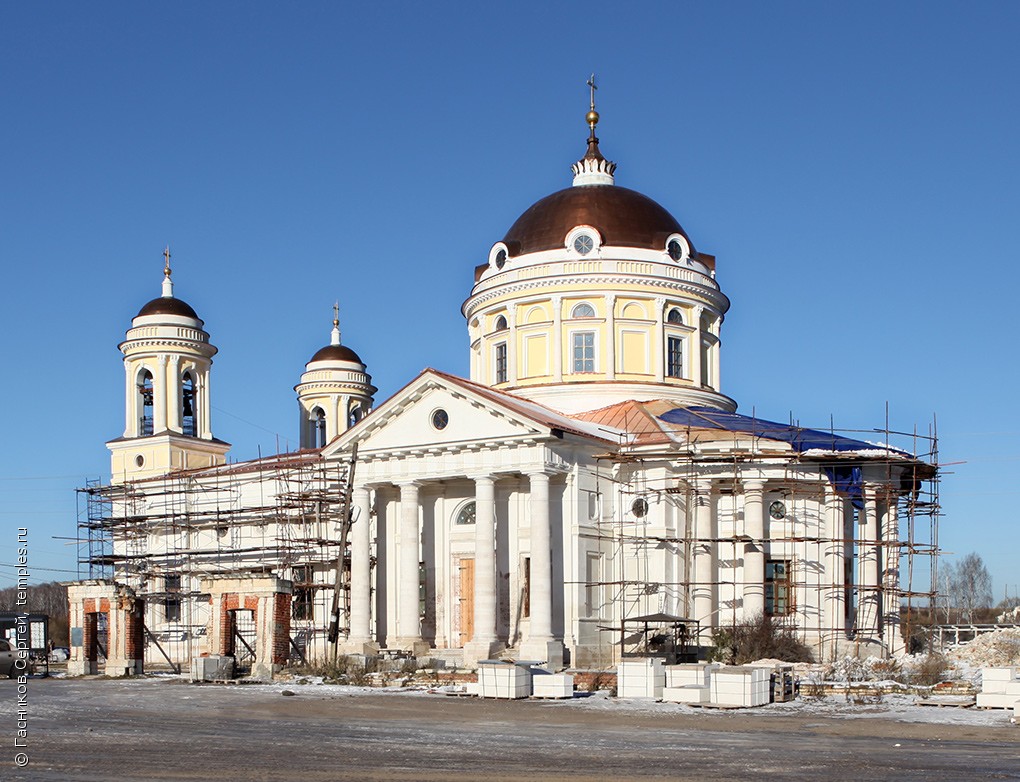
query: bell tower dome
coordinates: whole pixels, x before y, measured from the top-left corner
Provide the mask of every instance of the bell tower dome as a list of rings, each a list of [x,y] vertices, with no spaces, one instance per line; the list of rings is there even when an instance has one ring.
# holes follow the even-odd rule
[[[339,323],[339,306],[335,304],[330,344],[317,351],[307,363],[296,389],[299,407],[300,443],[302,448],[320,448],[363,418],[372,408],[374,394],[377,390],[372,384],[364,363],[352,349],[342,344]]]
[[[146,303],[133,319],[125,340],[120,345],[125,371],[125,428],[123,436],[109,442],[112,480],[116,483],[167,474],[172,471],[199,468],[224,463],[229,444],[215,438],[211,431],[210,378],[212,358],[218,351],[210,342],[202,321],[191,306],[174,296],[169,247],[164,252],[164,276],[161,296]]]

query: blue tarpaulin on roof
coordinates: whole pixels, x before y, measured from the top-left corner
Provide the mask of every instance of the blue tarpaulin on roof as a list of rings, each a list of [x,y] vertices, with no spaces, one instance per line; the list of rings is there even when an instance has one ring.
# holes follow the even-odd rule
[[[788,443],[799,453],[814,449],[833,452],[848,452],[877,449],[881,446],[827,432],[779,423],[705,407],[674,408],[658,417],[662,420],[677,425],[744,433],[757,437]],[[850,499],[855,508],[863,508],[862,473],[860,466],[833,464],[824,467],[826,473],[837,492]]]

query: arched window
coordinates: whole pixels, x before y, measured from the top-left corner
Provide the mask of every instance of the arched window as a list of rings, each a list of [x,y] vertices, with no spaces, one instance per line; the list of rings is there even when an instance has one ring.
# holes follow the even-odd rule
[[[498,331],[507,330],[508,326],[507,318],[500,314],[497,318],[495,322],[495,330]]]
[[[682,325],[684,323],[683,318],[681,311],[677,308],[672,308],[669,312],[667,316],[667,322],[671,324],[678,324]]]
[[[360,405],[355,404],[351,407],[348,418],[348,427],[353,426],[361,420],[363,416],[363,411]]]
[[[587,303],[583,302],[576,305],[573,309],[571,315],[572,318],[591,318],[595,317],[595,312],[592,306]]]
[[[195,384],[189,371],[183,375],[182,382],[182,431],[185,436],[196,436],[197,432],[197,416],[196,411]]]
[[[312,413],[313,427],[313,447],[320,448],[326,446],[326,419],[325,412],[319,407],[313,409]]]
[[[153,434],[153,376],[149,370],[144,370],[139,377],[138,386],[138,391],[140,399],[139,432],[139,436],[148,436]]]
[[[465,504],[458,512],[455,521],[455,525],[471,525],[475,524],[476,514],[476,503],[472,501]]]

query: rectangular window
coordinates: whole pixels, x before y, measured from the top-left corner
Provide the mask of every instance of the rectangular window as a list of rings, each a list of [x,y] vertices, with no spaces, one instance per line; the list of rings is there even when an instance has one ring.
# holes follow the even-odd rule
[[[792,611],[792,592],[791,562],[784,560],[768,560],[765,565],[765,611],[767,615],[778,616],[789,615]]]
[[[589,552],[586,557],[584,616],[589,617],[597,617],[601,614],[602,602],[602,567],[601,554]]]
[[[165,601],[165,616],[167,621],[177,622],[181,620],[181,599],[179,595],[181,588],[181,576],[177,575],[167,575],[164,579],[164,584],[167,595]]]
[[[590,373],[595,371],[595,332],[574,332],[572,336],[572,364],[574,373]]]
[[[669,336],[667,343],[667,376],[675,378],[680,378],[684,377],[683,368],[683,338],[675,336]]]
[[[495,380],[496,384],[508,382],[507,342],[500,342],[495,347]]]
[[[292,617],[297,620],[308,620],[313,619],[313,594],[312,581],[313,577],[312,568],[308,566],[293,567],[292,574],[293,589],[292,604]]]

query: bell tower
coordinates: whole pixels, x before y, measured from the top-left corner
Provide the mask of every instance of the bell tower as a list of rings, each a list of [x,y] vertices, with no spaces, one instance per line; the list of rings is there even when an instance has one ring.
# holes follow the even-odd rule
[[[210,378],[212,358],[218,350],[210,343],[202,321],[191,306],[174,296],[169,247],[164,252],[164,276],[161,296],[145,304],[133,319],[125,340],[120,345],[125,371],[125,427],[123,436],[106,443],[111,452],[111,474],[114,484],[162,475],[175,471],[205,467],[224,463],[229,444],[215,438],[211,429],[210,402]]]
[[[317,351],[307,363],[296,389],[300,416],[300,443],[302,448],[321,448],[358,421],[371,410],[376,389],[371,383],[365,364],[352,349],[342,344],[339,326],[339,306],[335,304],[330,344]]]

